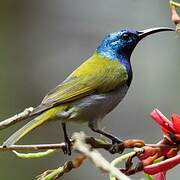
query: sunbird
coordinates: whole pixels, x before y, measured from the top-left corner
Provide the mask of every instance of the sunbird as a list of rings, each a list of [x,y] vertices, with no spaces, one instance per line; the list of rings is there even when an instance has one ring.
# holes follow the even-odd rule
[[[141,31],[129,30],[128,29],[108,34],[101,42],[91,57],[89,58],[75,70],[61,83],[54,89],[49,92],[44,98],[39,106],[38,106],[31,112],[30,116],[37,116],[8,138],[3,144],[4,147],[9,147],[15,143],[32,130],[47,122],[55,119],[60,120],[62,126],[66,148],[64,148],[64,153],[71,154],[70,140],[66,130],[66,123],[71,122],[75,122],[79,123],[83,122],[87,122],[90,129],[108,138],[112,141],[112,146],[109,151],[114,154],[117,150],[117,145],[118,145],[124,142],[117,137],[99,128],[97,123],[102,119],[119,104],[126,94],[131,83],[133,75],[130,59],[132,52],[140,40],[149,35],[163,31],[174,31],[174,29],[166,27],[159,27],[155,28],[152,28]]]

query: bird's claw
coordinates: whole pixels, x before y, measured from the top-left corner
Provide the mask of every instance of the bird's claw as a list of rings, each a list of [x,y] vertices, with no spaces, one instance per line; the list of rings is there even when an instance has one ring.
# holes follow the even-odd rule
[[[124,148],[124,143],[121,141],[116,142],[118,141],[114,142],[112,142],[112,145],[110,149],[109,148],[109,152],[112,154],[119,153],[121,154],[124,150],[125,146]]]
[[[68,141],[66,143],[65,141],[65,145],[62,149],[65,155],[66,154],[71,155],[71,143],[72,142]]]
[[[124,169],[120,169],[124,174],[130,176],[128,175],[132,175],[140,171],[144,168],[144,166],[143,162],[139,161],[137,163],[135,167],[133,169],[132,165],[133,167],[133,161],[132,163],[133,158],[137,156],[138,154],[139,153],[135,153],[133,156],[129,157],[125,164],[125,168]]]
[[[122,171],[125,175],[129,176],[134,174],[138,172],[143,170],[144,166],[142,162],[138,162],[136,166],[134,168],[124,169]]]

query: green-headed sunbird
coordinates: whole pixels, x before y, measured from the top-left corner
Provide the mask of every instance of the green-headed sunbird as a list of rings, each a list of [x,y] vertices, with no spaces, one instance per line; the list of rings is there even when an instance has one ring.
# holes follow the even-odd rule
[[[152,28],[141,31],[127,30],[121,30],[117,32],[108,34],[101,42],[91,57],[89,58],[74,71],[60,84],[56,88],[52,90],[45,96],[40,105],[35,108],[29,116],[38,116],[17,131],[4,142],[2,146],[8,147],[12,145],[25,135],[35,128],[49,121],[57,119],[61,122],[63,129],[66,146],[64,151],[69,154],[71,154],[70,145],[70,141],[67,135],[66,128],[66,123],[71,122],[88,122],[88,126],[94,131],[112,140],[113,146],[123,142],[122,140],[98,128],[98,121],[115,108],[121,101],[127,92],[132,80],[132,70],[130,60],[131,55],[135,47],[141,39],[151,34],[163,31],[174,31],[174,29],[165,27],[160,27],[156,28]],[[115,147],[109,151],[115,154]]]

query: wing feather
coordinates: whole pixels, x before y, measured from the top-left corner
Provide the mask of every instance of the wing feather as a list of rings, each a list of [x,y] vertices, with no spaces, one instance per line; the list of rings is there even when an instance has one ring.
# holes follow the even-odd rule
[[[124,67],[121,63],[117,61],[113,61],[96,54],[93,55],[93,56],[86,61],[78,68],[64,81],[54,89],[49,92],[44,98],[41,104],[37,108],[34,112],[40,112],[60,104],[69,102],[80,98],[86,96],[95,92],[107,92],[112,90],[126,81],[128,77],[127,73]]]

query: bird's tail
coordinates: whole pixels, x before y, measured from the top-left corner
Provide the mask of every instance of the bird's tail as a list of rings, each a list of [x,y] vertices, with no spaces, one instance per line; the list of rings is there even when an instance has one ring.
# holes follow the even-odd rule
[[[49,120],[51,119],[51,115],[53,114],[45,112],[43,113],[34,119],[27,123],[27,124],[17,131],[6,140],[3,144],[4,147],[8,147],[14,144],[24,136],[31,131],[37,127],[43,124]]]

